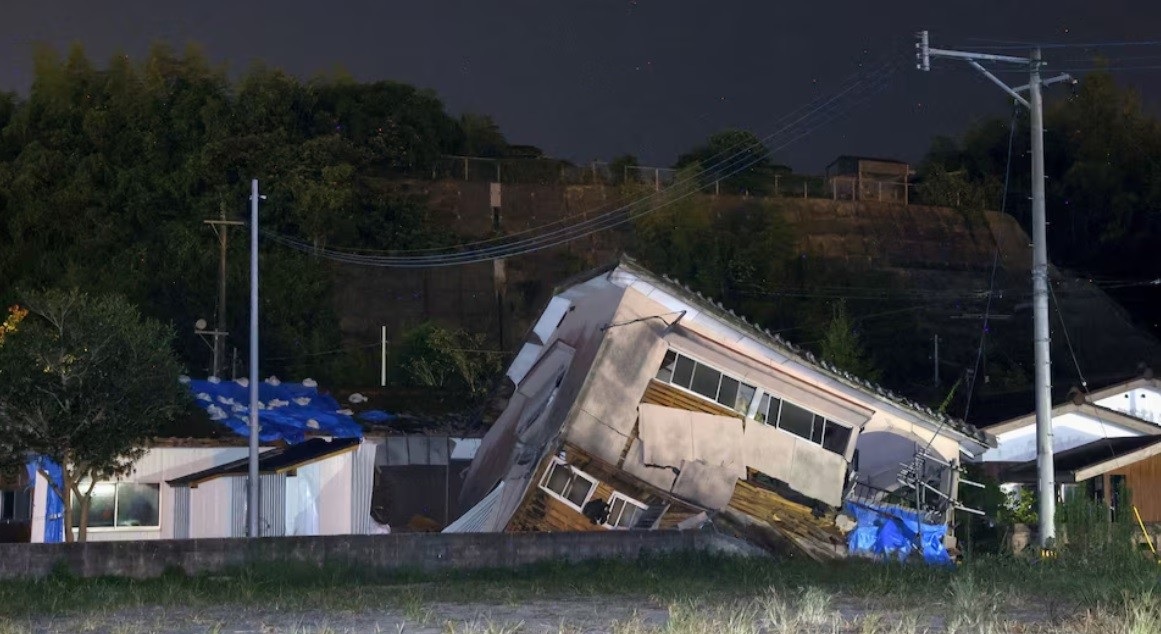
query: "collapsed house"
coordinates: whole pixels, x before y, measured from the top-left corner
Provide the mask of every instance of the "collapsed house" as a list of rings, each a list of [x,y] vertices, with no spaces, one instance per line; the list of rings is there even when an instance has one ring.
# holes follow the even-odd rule
[[[844,555],[848,541],[836,519],[841,510],[873,510],[886,516],[905,510],[908,518],[944,526],[957,506],[961,455],[974,459],[992,444],[988,435],[842,371],[667,278],[658,277],[627,258],[565,287],[551,299],[506,373],[512,392],[505,408],[486,435],[467,474],[459,502],[468,510],[447,532],[556,531],[693,528],[708,522],[767,549],[801,553],[820,559]]]

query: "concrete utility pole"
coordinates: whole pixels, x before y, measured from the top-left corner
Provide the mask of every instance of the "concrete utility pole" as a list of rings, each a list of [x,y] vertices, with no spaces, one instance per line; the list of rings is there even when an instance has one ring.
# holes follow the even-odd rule
[[[225,360],[225,338],[228,333],[226,329],[227,261],[228,235],[230,226],[244,226],[245,222],[233,220],[227,220],[225,206],[220,209],[220,219],[208,219],[203,222],[211,227],[219,239],[219,280],[217,314],[215,330],[211,333],[213,337],[213,351],[212,376],[222,377],[221,371]]]
[[[258,356],[258,214],[259,196],[258,181],[254,178],[251,189],[251,213],[250,226],[251,230],[250,277],[250,351],[249,394],[249,446],[247,506],[248,516],[248,537],[258,537],[259,517],[259,422],[258,411],[259,379]]]
[[[1040,543],[1043,548],[1053,548],[1055,537],[1055,509],[1056,505],[1051,418],[1051,395],[1048,306],[1048,270],[1044,181],[1042,87],[1060,81],[1075,81],[1066,73],[1048,80],[1042,80],[1040,72],[1044,64],[1038,47],[1028,58],[930,48],[928,31],[922,31],[917,36],[917,69],[930,71],[930,57],[939,57],[964,60],[1030,111],[1032,167],[1032,218],[1033,260],[1032,267],[1035,369],[1035,389],[1039,498],[1039,523]],[[981,65],[980,61],[1017,65],[1028,68],[1029,84],[1014,88],[1009,86]],[[1027,100],[1020,94],[1026,91],[1030,94]]]

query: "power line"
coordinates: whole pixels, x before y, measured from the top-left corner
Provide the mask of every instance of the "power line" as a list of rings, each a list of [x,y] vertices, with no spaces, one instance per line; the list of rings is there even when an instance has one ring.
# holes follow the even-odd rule
[[[501,257],[515,249],[535,244],[550,238],[565,237],[565,241],[626,222],[634,216],[652,212],[657,208],[634,214],[631,208],[637,203],[631,203],[613,211],[537,237],[514,241],[500,246],[472,251],[406,258],[386,256],[373,258],[331,250],[319,251],[311,245],[290,238],[289,242],[299,242],[298,249],[308,245],[309,251],[334,259],[336,255],[351,262],[381,266],[394,264],[399,266],[436,265],[458,264],[484,255],[491,256],[478,258],[484,260]],[[733,168],[726,176],[746,168],[758,159],[753,159],[737,164],[737,155],[717,165],[712,166],[702,173],[722,168],[733,161]],[[787,132],[793,132],[795,126],[826,108],[831,103],[825,103],[792,124],[773,134],[769,138]],[[663,194],[669,199],[658,206],[663,207],[696,192],[690,191],[674,198],[668,190]],[[834,102],[856,87],[852,86],[828,101]],[[566,238],[570,233],[589,229],[593,230]],[[823,116],[833,118],[840,113],[829,113]],[[660,193],[641,199],[658,198]],[[678,184],[697,179],[697,175]],[[783,147],[796,139],[791,139],[779,147]],[[283,243],[288,242],[283,235]],[[546,246],[555,246],[557,242]]]
[[[1036,43],[996,40],[999,44],[983,46],[973,46],[973,48],[988,50],[1029,50],[1035,48],[1048,49],[1093,48],[1145,47],[1161,45],[1161,40],[1127,41],[1114,41],[1079,43]]]
[[[723,169],[731,163],[751,152],[758,151],[764,144],[831,103],[865,82],[879,80],[894,73],[899,62],[884,58],[870,69],[854,73],[839,81],[840,85],[848,85],[847,89],[829,97],[821,96],[791,112],[776,119],[773,125],[782,127],[755,143],[740,142],[722,150],[710,157],[702,169],[676,184],[683,184],[695,181],[717,169]],[[432,247],[416,249],[392,250],[357,248],[348,248],[343,251],[392,255],[431,254],[437,252],[506,242],[513,238],[564,224],[568,220],[585,217],[597,212],[596,219],[610,212],[616,212],[635,204],[657,197],[664,192],[655,192],[631,202],[619,205],[615,202],[584,211],[568,215],[538,226],[524,229],[501,236],[468,242],[450,247]],[[733,173],[724,176],[719,174],[717,180],[726,178]],[[599,213],[602,208],[609,211]]]
[[[674,186],[662,192],[659,192],[587,220],[527,239],[511,241],[488,248],[409,257],[397,256],[369,256],[338,249],[318,248],[304,241],[270,231],[263,232],[266,237],[285,246],[321,257],[354,264],[407,268],[454,265],[489,260],[541,250],[620,225],[659,210],[698,192],[700,187],[692,187],[687,191],[673,195],[672,191],[682,189]],[[844,114],[860,101],[842,108],[836,106],[856,95],[864,101],[884,88],[884,82],[895,72],[895,64],[890,64],[876,71],[876,76],[863,79],[846,88],[779,130],[766,137],[765,142],[798,133],[775,147],[774,152],[785,147]],[[708,173],[719,179],[726,178],[751,166],[762,157],[747,156],[755,146],[750,147],[676,184],[686,184]],[[633,210],[636,205],[657,198],[662,199],[657,205],[643,210]]]
[[[967,423],[969,414],[976,381],[979,372],[979,368],[988,332],[988,324],[990,317],[990,313],[992,302],[992,294],[989,293],[988,300],[981,329],[980,341],[975,362],[973,368],[972,374],[969,378],[967,389],[967,396],[963,420]],[[999,257],[999,250],[995,251],[991,276],[991,285],[994,286],[996,271],[998,267]]]

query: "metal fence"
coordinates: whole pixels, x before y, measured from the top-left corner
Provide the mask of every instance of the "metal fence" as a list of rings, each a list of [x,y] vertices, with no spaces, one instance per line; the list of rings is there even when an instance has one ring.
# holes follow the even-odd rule
[[[597,160],[586,165],[575,165],[563,160],[544,158],[499,158],[456,156],[443,156],[430,171],[432,180],[445,179],[507,183],[523,183],[549,185],[603,185],[616,186],[626,183],[637,183],[650,186],[657,192],[677,183],[679,171],[674,168],[632,165],[615,165]],[[915,184],[850,176],[823,176],[788,173],[779,173],[758,182],[750,181],[751,188],[744,188],[729,179],[714,180],[702,183],[703,190],[708,194],[843,200],[855,200],[902,204],[922,202]]]

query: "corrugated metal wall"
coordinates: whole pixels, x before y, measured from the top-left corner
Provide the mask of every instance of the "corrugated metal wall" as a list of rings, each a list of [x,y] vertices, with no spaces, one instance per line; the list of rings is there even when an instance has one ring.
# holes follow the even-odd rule
[[[286,534],[285,526],[286,502],[285,497],[286,489],[285,482],[287,477],[283,474],[261,474],[260,479],[259,498],[260,516],[259,536],[282,536]]]
[[[356,534],[370,534],[372,530],[372,520],[370,515],[375,464],[377,452],[382,448],[382,444],[364,441],[355,452],[352,462],[352,480],[351,533]]]
[[[240,477],[230,478],[231,484],[231,498],[230,502],[231,514],[231,537],[245,537],[247,530],[246,504],[247,498],[247,479]]]
[[[190,488],[187,486],[172,487],[173,495],[173,504],[174,508],[173,517],[173,537],[176,539],[188,539],[190,535]]]

